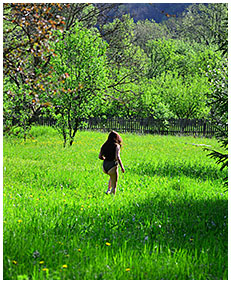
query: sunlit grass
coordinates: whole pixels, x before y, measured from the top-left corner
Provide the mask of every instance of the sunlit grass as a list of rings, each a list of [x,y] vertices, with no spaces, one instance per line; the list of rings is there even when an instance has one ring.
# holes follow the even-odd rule
[[[3,193],[4,207],[4,279],[76,279],[80,280],[93,279],[140,279],[227,279],[228,268],[227,257],[227,226],[228,220],[227,195],[221,181],[227,172],[221,172],[213,160],[207,157],[200,144],[217,148],[218,144],[215,139],[205,139],[201,138],[122,134],[124,142],[121,155],[126,170],[124,175],[120,173],[117,196],[104,195],[107,186],[108,178],[102,171],[102,163],[98,158],[100,147],[107,137],[107,133],[79,132],[76,141],[72,147],[63,148],[62,141],[52,128],[40,127],[32,129],[33,139],[26,141],[11,139],[4,139],[4,189]]]

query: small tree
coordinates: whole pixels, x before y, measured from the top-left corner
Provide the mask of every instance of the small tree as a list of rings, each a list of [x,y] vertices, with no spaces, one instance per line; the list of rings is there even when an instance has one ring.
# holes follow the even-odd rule
[[[57,120],[56,127],[62,135],[64,140],[64,148],[68,140],[70,146],[73,144],[75,136],[83,120],[91,115],[92,111],[100,99],[107,80],[106,71],[106,43],[102,41],[98,34],[94,31],[84,28],[78,23],[76,23],[75,27],[64,34],[58,31],[58,39],[53,45],[55,55],[52,59],[53,68],[54,72],[50,78],[51,83],[56,86],[51,93],[49,88],[46,90],[50,92],[51,101],[53,105],[52,112]]]

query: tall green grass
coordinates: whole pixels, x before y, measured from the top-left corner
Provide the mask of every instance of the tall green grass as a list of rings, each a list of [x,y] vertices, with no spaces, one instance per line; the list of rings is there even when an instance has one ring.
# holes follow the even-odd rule
[[[207,157],[200,144],[205,144],[217,149],[218,145],[215,139],[183,137],[121,134],[124,141],[121,156],[126,170],[124,174],[120,173],[117,196],[104,195],[107,188],[108,176],[102,172],[102,163],[98,158],[100,148],[107,137],[107,133],[89,132],[79,132],[75,144],[69,148],[62,148],[62,141],[52,128],[44,127],[34,127],[31,132],[34,138],[25,142],[11,138],[4,138],[4,188],[3,192],[4,206],[4,279],[76,279],[80,280],[93,279],[135,279],[148,279],[152,280],[163,279],[228,279],[228,199],[221,182],[227,172],[221,172],[213,160]]]

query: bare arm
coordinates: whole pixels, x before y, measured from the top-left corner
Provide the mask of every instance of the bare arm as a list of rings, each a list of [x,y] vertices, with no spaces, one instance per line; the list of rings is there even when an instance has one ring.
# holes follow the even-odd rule
[[[105,160],[105,158],[102,154],[102,151],[100,149],[99,158],[99,159],[104,160]]]
[[[123,166],[122,161],[120,157],[120,148],[119,144],[116,148],[116,160],[118,160],[120,166],[123,173],[125,172],[125,170]]]

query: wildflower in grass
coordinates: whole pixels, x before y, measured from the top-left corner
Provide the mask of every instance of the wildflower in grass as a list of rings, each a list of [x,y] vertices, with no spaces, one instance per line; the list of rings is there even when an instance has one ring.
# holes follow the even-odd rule
[[[17,261],[13,260],[12,263],[16,265],[17,265]]]
[[[48,271],[48,269],[47,268],[43,268],[42,271]]]
[[[125,272],[126,270],[127,272],[130,271],[130,268],[126,268]]]
[[[81,249],[78,249],[78,252],[81,252]]]
[[[65,264],[61,267],[65,268],[69,267]]]
[[[19,218],[18,223],[22,223],[22,220],[20,219]]]
[[[39,264],[44,264],[44,261],[40,261]]]
[[[106,245],[109,246],[112,244],[108,242],[107,243],[106,241]]]

